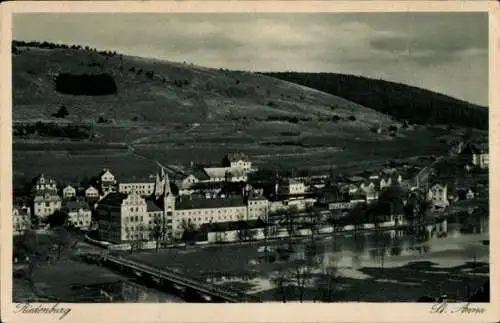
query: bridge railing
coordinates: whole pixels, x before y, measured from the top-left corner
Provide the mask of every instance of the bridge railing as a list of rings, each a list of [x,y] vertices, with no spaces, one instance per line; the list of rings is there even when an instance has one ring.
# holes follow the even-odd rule
[[[183,276],[175,272],[170,269],[160,268],[154,266],[142,264],[125,258],[113,256],[107,256],[106,258],[111,261],[119,264],[128,266],[134,269],[146,272],[150,274],[165,277],[177,283],[183,284],[189,287],[221,297],[231,301],[242,301],[240,300],[248,301],[250,300],[260,302],[260,299],[254,296],[249,295],[243,292],[229,288],[220,288],[189,277]]]

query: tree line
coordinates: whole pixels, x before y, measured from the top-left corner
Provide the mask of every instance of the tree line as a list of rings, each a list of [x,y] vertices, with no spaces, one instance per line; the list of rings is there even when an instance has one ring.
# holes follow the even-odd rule
[[[61,137],[75,139],[87,139],[92,138],[94,134],[92,126],[85,124],[80,124],[72,123],[74,124],[63,125],[52,122],[45,123],[43,122],[37,122],[35,123],[27,123],[17,124],[13,125],[13,135],[23,137],[32,135],[36,135],[44,137]]]
[[[314,73],[280,72],[278,73],[263,73],[266,75],[303,85],[338,96],[362,105],[390,115],[401,121],[405,120],[419,124],[450,124],[481,129],[488,129],[488,112],[487,108],[456,99],[430,91],[402,84],[381,80],[376,80],[358,76],[329,73]]]

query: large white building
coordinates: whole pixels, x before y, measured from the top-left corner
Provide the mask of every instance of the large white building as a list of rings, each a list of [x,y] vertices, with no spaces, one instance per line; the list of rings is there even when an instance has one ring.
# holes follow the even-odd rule
[[[150,196],[154,194],[155,188],[155,179],[154,175],[149,176],[149,177],[141,179],[132,179],[120,181],[118,184],[118,192],[130,194],[133,191],[142,196]]]
[[[152,194],[157,197],[156,201],[148,201],[133,190],[130,194],[122,193],[111,193],[104,197],[98,204],[96,211],[99,221],[99,229],[102,239],[116,243],[130,241],[138,239],[153,240],[154,233],[158,231],[158,225],[160,225],[163,233],[162,238],[167,240],[182,238],[184,231],[190,229],[198,230],[203,224],[244,221],[259,219],[266,220],[269,208],[267,199],[256,193],[251,194],[247,197],[243,195],[213,197],[175,196],[172,192],[168,175],[162,170],[158,176],[154,186],[155,190]]]
[[[42,174],[35,180],[34,188],[34,192],[33,209],[34,216],[41,218],[45,218],[61,208],[61,198],[57,192],[57,185],[55,180]]]

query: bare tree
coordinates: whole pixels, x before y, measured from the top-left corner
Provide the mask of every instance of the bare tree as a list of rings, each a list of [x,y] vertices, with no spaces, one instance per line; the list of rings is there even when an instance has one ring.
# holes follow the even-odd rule
[[[239,220],[237,223],[237,232],[239,241],[242,242],[248,239],[249,233],[248,224],[247,222],[243,220]]]
[[[138,250],[142,249],[144,243],[146,228],[142,222],[135,227],[135,230],[131,230],[131,238],[130,245],[131,247],[130,252],[132,253]]]
[[[166,233],[166,228],[164,218],[154,218],[150,233],[151,237],[155,242],[155,250],[158,251],[160,246],[160,242],[164,240],[167,232]]]
[[[315,234],[319,231],[319,227],[321,220],[321,215],[318,210],[312,207],[308,207],[306,211],[308,215],[308,225],[310,229],[311,243],[313,243],[314,245],[315,239]]]
[[[284,304],[287,300],[287,287],[291,283],[290,274],[284,267],[280,267],[273,277],[272,275],[271,281],[277,286],[277,290],[276,293],[281,300]]]
[[[77,244],[65,228],[61,227],[56,227],[54,231],[55,235],[53,243],[54,247],[53,249],[54,253],[54,260],[59,261],[65,253],[75,248]]]
[[[323,268],[323,273],[325,284],[325,288],[323,297],[323,301],[330,302],[334,300],[335,291],[338,278],[338,267],[335,259],[331,258],[331,260],[329,264]]]
[[[298,291],[299,297],[300,302],[303,302],[304,294],[307,287],[312,277],[311,273],[313,268],[311,264],[304,260],[295,260],[293,268],[294,280]]]

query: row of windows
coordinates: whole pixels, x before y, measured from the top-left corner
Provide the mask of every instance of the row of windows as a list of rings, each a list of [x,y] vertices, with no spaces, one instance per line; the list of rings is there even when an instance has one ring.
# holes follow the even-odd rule
[[[143,220],[143,216],[141,215],[142,216],[134,215],[136,216],[124,217],[125,221],[125,223],[130,222],[142,222]]]
[[[202,212],[201,210],[187,211],[179,211],[179,214],[182,215],[190,215],[213,214],[217,212],[218,214],[225,213],[233,213],[239,211],[241,211],[241,208],[233,208],[227,209],[229,208],[227,208],[221,209],[206,209]]]

